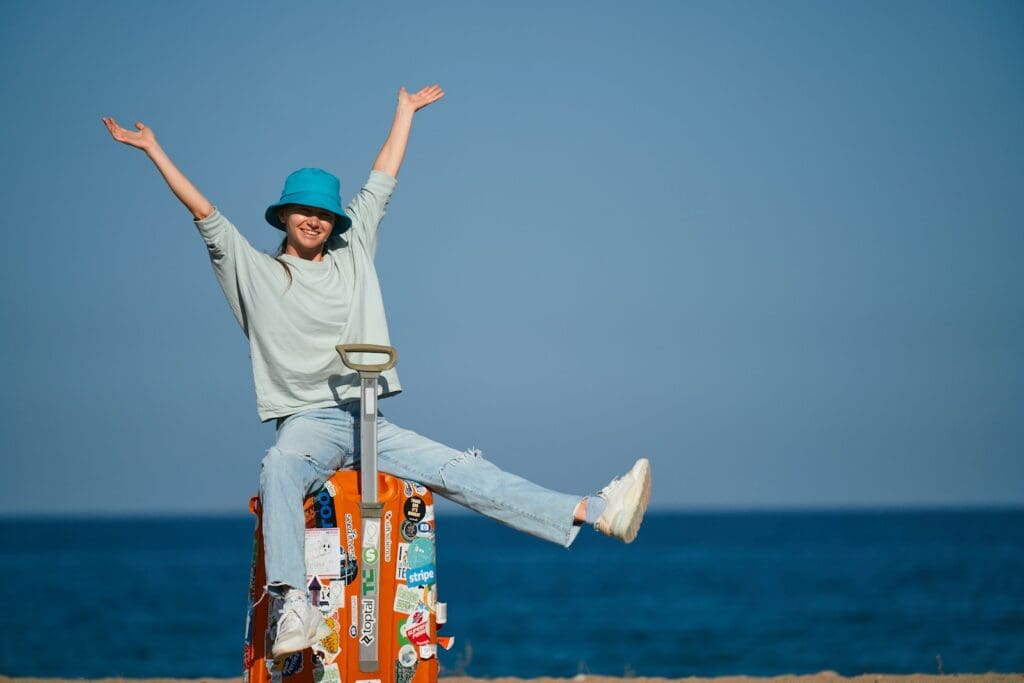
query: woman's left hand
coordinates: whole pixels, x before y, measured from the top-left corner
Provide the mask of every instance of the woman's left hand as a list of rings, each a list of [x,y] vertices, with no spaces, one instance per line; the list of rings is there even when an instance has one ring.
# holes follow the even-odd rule
[[[392,127],[384,144],[373,165],[374,170],[382,171],[393,177],[397,176],[403,160],[414,115],[416,111],[442,98],[444,94],[439,85],[435,84],[426,87],[414,93],[409,93],[404,86],[400,88],[398,95],[398,103]]]
[[[422,89],[415,93],[409,93],[404,86],[400,88],[398,96],[398,103],[400,107],[408,107],[414,112],[442,98],[444,93],[438,84],[433,84]]]

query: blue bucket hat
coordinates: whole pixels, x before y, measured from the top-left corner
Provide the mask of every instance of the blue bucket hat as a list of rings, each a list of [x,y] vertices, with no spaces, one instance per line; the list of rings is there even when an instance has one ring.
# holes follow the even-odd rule
[[[266,209],[265,216],[267,222],[279,230],[286,230],[285,226],[278,217],[278,211],[282,206],[293,204],[309,206],[326,210],[336,214],[337,220],[331,235],[338,235],[351,227],[351,221],[342,208],[340,198],[340,183],[337,177],[321,169],[315,168],[302,168],[290,174],[287,178],[279,201]]]

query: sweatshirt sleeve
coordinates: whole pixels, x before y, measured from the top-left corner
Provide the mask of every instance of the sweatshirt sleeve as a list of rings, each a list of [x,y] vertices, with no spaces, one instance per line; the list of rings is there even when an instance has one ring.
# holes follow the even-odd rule
[[[345,209],[352,221],[352,231],[354,238],[362,241],[371,255],[375,255],[379,225],[386,211],[387,205],[397,182],[395,178],[384,172],[374,170],[370,175],[366,183]]]
[[[202,219],[196,219],[194,222],[207,247],[210,258],[216,268],[219,264],[237,260],[238,252],[249,244],[234,225],[215,208],[212,214]]]
[[[209,217],[193,221],[206,245],[214,273],[222,289],[231,310],[244,332],[248,335],[242,285],[247,280],[253,261],[260,255],[230,221],[216,209]]]

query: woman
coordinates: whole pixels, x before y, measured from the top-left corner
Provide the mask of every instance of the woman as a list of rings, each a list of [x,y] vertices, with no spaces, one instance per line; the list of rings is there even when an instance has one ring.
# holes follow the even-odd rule
[[[414,114],[444,96],[441,88],[434,84],[412,94],[401,88],[391,130],[372,168],[368,182],[343,210],[338,179],[321,169],[301,169],[288,176],[280,199],[265,210],[266,222],[285,233],[277,258],[255,250],[229,221],[183,175],[159,145],[151,128],[137,122],[135,132],[121,127],[111,118],[102,119],[115,140],[145,151],[176,196],[192,214],[228,303],[249,340],[260,419],[277,421],[277,440],[263,459],[260,481],[268,590],[284,599],[272,655],[276,656],[302,650],[326,635],[326,624],[305,593],[303,498],[316,490],[338,469],[354,467],[358,457],[353,436],[358,421],[359,377],[342,364],[334,349],[338,343],[390,344],[382,298],[373,261],[378,230],[404,156]],[[582,497],[551,491],[497,468],[474,450],[460,452],[391,424],[381,415],[378,424],[379,470],[424,484],[437,493],[507,525],[568,547],[584,523],[592,523],[598,531],[628,543],[635,538],[649,498],[650,472],[645,458],[594,496]],[[390,396],[402,390],[394,369],[380,376],[380,397]]]

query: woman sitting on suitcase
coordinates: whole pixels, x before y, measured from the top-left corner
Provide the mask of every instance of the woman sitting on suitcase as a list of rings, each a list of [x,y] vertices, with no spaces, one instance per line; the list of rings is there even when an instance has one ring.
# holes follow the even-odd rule
[[[305,168],[288,175],[280,199],[265,210],[266,221],[285,234],[277,257],[255,250],[236,228],[195,188],[163,151],[151,129],[137,122],[135,131],[124,129],[111,118],[102,119],[115,140],[143,150],[192,216],[209,252],[213,269],[235,316],[249,340],[260,420],[277,420],[277,439],[263,459],[260,480],[268,588],[285,598],[273,652],[274,656],[305,649],[323,633],[321,612],[310,606],[305,590],[303,499],[319,488],[337,470],[355,466],[354,428],[359,414],[359,375],[345,368],[335,350],[337,343],[389,344],[384,308],[374,263],[378,229],[403,159],[414,113],[444,96],[435,84],[412,94],[400,88],[394,122],[365,185],[343,210],[337,177],[319,169]],[[379,418],[378,427],[379,470],[426,485],[436,493],[516,529],[565,546],[571,545],[582,523],[592,523],[598,531],[628,543],[636,537],[649,497],[649,463],[644,459],[590,498],[555,492],[499,469],[476,451],[460,452]],[[402,390],[393,368],[380,376],[380,397],[390,396]]]

